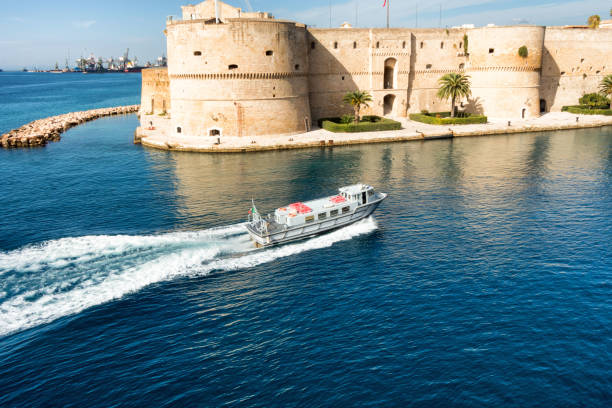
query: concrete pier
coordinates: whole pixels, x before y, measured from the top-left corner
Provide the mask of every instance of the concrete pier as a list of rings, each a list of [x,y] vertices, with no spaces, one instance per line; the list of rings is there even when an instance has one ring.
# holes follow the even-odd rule
[[[60,140],[61,134],[69,129],[85,122],[108,116],[137,113],[139,109],[139,105],[124,106],[96,109],[85,111],[75,112],[36,120],[4,134],[0,137],[0,146],[4,148],[10,148],[44,146],[48,141],[56,141]]]

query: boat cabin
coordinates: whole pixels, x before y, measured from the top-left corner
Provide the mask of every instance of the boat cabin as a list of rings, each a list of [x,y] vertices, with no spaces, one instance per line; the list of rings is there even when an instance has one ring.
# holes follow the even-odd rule
[[[370,197],[375,194],[372,187],[364,184],[359,184],[340,188],[338,195],[323,198],[306,202],[301,202],[293,203],[287,206],[276,209],[274,215],[274,221],[281,225],[285,225],[289,227],[318,222],[324,222],[333,218],[345,216],[352,214],[357,207],[367,203]]]

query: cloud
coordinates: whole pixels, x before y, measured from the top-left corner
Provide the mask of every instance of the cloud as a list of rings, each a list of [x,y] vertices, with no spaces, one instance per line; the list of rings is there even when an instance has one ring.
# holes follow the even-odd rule
[[[84,20],[86,21],[81,21],[73,22],[73,26],[77,28],[82,28],[87,29],[93,26],[96,22],[95,20]]]

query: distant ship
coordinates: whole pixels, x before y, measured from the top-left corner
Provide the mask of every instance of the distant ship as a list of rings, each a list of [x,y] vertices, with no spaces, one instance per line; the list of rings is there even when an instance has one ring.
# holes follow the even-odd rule
[[[3,69],[0,69],[0,72],[3,72]]]
[[[249,234],[257,247],[266,247],[306,238],[346,226],[369,216],[387,196],[387,194],[374,191],[373,187],[365,184],[357,184],[340,188],[338,195],[305,202],[298,202],[276,209],[273,215],[261,216],[254,205],[249,211],[249,218],[246,227]]]

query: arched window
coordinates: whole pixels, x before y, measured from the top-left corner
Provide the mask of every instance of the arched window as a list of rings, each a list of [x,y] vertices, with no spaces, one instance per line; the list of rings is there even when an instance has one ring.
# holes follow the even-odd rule
[[[440,49],[443,49],[444,47],[444,42],[441,42],[440,47]]]
[[[402,46],[403,49],[407,48],[406,47],[406,41],[403,41]]]
[[[376,47],[377,49],[380,48],[380,42],[376,42]]]
[[[396,70],[397,60],[394,58],[389,58],[385,60],[384,67],[384,78],[383,89],[395,89],[396,74]]]
[[[334,42],[333,47],[334,45],[334,49],[337,49],[338,47],[338,42]]]
[[[357,43],[355,40],[353,43],[353,48],[356,49],[357,47]]]

